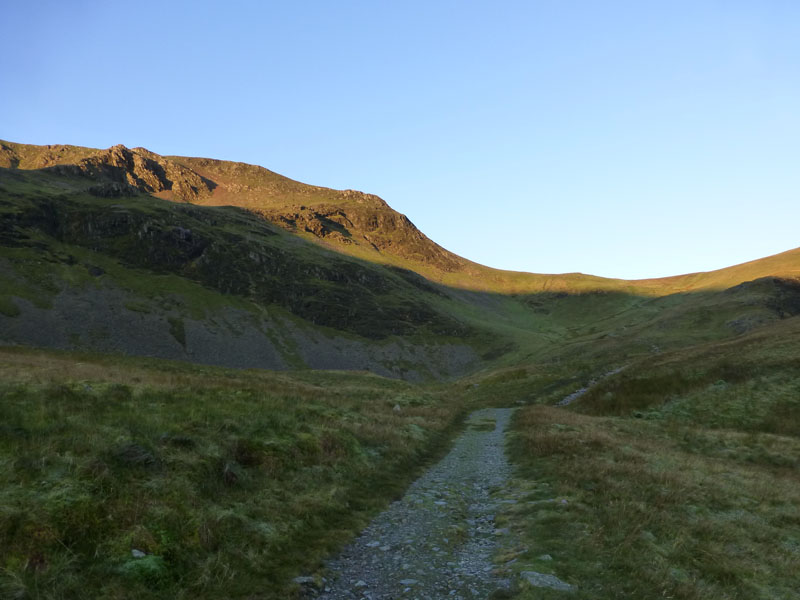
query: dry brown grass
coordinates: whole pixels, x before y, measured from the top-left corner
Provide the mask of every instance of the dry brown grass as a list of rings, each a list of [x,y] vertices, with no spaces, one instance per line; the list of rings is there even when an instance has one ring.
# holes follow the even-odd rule
[[[259,370],[235,370],[203,365],[194,366],[176,361],[76,353],[34,349],[22,347],[0,347],[0,381],[37,384],[56,383],[67,381],[90,381],[159,388],[185,388],[206,386],[235,389],[243,385],[255,386],[266,392],[277,392],[288,387],[303,397],[312,397],[320,392],[320,386],[304,382],[296,377],[278,372]]]

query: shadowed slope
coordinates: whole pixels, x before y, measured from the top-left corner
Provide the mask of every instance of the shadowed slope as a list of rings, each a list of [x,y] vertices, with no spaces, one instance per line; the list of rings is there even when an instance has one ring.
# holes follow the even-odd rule
[[[168,202],[139,191],[135,184],[101,181],[65,165],[36,170],[0,170],[0,341],[61,348],[81,348],[184,359],[207,363],[266,368],[304,367],[362,369],[414,379],[455,375],[470,367],[478,357],[468,344],[476,342],[477,331],[432,302],[445,293],[412,273],[394,270],[336,253],[289,234],[249,212],[235,207],[204,207]]]

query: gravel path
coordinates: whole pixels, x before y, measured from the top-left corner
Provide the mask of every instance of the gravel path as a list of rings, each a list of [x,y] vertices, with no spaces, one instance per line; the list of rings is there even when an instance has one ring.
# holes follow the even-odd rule
[[[496,589],[508,587],[509,583],[493,574],[492,556],[506,531],[495,529],[494,518],[504,500],[497,497],[509,480],[510,470],[504,451],[504,435],[513,409],[485,409],[470,414],[466,431],[459,437],[450,453],[411,486],[405,495],[377,517],[339,557],[329,562],[325,588],[318,597],[325,600],[354,599],[384,600],[405,598],[422,600],[447,598],[458,599],[484,599]]]
[[[590,390],[596,384],[606,378],[614,375],[624,370],[628,365],[623,366],[610,371],[595,379],[590,380],[586,386],[575,391],[554,404],[554,406],[566,406],[582,396]]]

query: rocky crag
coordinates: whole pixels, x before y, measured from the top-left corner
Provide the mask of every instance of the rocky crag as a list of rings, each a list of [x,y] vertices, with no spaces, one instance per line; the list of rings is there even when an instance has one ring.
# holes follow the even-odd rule
[[[356,233],[353,219],[371,232],[377,249],[382,231],[402,230],[421,247],[431,243],[408,221],[375,196],[353,192],[335,192],[294,183],[257,168],[285,187],[273,186],[273,194],[285,188],[292,204],[295,193],[339,195],[353,208],[325,213],[306,208],[279,210],[265,200],[257,207],[217,207],[214,192],[219,189],[223,200],[241,185],[222,178],[219,183],[175,161],[140,148],[115,147],[97,151],[68,146],[35,147],[4,143],[0,146],[1,272],[7,283],[1,342],[143,354],[236,366],[368,369],[386,375],[419,379],[457,375],[476,365],[477,355],[468,342],[474,330],[442,308],[447,292],[406,269],[342,255],[296,235],[298,229],[325,240],[334,232],[346,239],[359,235],[364,244],[370,233]],[[404,252],[414,252],[415,245],[400,245]]]

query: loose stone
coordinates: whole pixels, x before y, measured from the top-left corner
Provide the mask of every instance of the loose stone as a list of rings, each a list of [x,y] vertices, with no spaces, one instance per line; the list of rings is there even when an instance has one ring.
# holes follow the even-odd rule
[[[523,571],[519,574],[529,583],[535,587],[549,588],[564,591],[573,591],[577,589],[576,587],[561,580],[557,577],[551,574],[544,574],[533,571]]]
[[[456,600],[487,597],[501,586],[499,577],[494,574],[491,558],[502,536],[496,533],[494,518],[502,503],[491,493],[502,494],[510,475],[510,469],[504,454],[504,433],[513,409],[485,409],[470,416],[468,422],[482,425],[468,429],[458,438],[449,454],[412,485],[401,500],[394,502],[365,529],[359,537],[328,565],[331,581],[319,600],[351,600],[355,598],[369,598],[373,600],[396,600],[402,596],[431,600],[446,597]],[[496,422],[493,430],[487,432],[485,425],[490,421]],[[388,550],[403,548],[403,553]],[[355,586],[346,584],[355,581]]]

